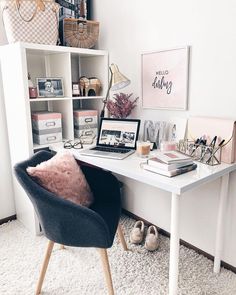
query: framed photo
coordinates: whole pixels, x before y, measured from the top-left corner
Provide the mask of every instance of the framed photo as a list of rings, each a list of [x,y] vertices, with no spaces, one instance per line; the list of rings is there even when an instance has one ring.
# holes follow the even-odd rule
[[[158,51],[142,53],[141,56],[142,88],[142,102],[143,108],[178,110],[187,110],[188,82],[189,52],[189,46],[177,48]]]
[[[38,97],[64,97],[63,79],[61,78],[53,78],[49,77],[51,78],[36,78],[37,88],[38,93]]]

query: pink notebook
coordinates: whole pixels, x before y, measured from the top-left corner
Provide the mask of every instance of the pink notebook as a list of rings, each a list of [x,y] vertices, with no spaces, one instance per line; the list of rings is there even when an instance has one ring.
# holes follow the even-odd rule
[[[231,119],[226,119],[206,117],[192,117],[188,119],[188,139],[192,139],[196,140],[198,138],[205,135],[209,142],[215,136],[217,136],[217,143],[224,139],[226,144],[228,142],[222,149],[221,161],[227,163],[232,163],[236,161],[236,136],[235,131],[236,127],[236,121]]]

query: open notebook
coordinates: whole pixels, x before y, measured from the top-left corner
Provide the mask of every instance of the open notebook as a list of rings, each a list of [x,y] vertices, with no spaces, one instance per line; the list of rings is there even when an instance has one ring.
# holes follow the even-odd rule
[[[120,119],[102,118],[100,123],[100,127],[98,133],[97,142],[96,146],[88,149],[82,150],[80,153],[81,155],[103,157],[106,158],[119,159],[123,159],[133,153],[136,149],[136,142],[138,138],[140,124],[140,120],[136,119]]]

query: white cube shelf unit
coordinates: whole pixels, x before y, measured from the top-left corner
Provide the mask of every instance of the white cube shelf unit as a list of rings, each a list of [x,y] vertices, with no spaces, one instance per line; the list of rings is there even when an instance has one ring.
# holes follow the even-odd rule
[[[78,108],[91,106],[91,101],[93,106],[99,110],[102,106],[102,101],[105,97],[108,85],[109,66],[108,61],[108,52],[101,50],[87,49],[57,46],[22,43],[17,43],[1,46],[0,51],[2,77],[3,81],[5,103],[8,131],[10,151],[12,166],[18,162],[28,158],[38,149],[47,146],[37,145],[33,143],[31,119],[31,111],[54,111],[62,113],[62,135],[64,139],[74,139],[73,109]],[[30,73],[31,79],[36,84],[36,77],[47,77],[62,78],[64,87],[64,97],[41,98],[29,99],[28,82],[28,73]],[[17,218],[31,231],[35,233],[39,233],[39,225],[32,206],[27,197],[13,175]],[[97,77],[101,82],[102,87],[101,96],[77,97],[72,97],[72,82],[77,82],[81,76],[92,77]]]

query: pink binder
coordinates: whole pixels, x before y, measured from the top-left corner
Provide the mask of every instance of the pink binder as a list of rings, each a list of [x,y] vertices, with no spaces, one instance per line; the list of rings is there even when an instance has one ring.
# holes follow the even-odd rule
[[[226,119],[206,117],[192,117],[188,119],[188,134],[187,132],[188,139],[196,139],[202,137],[200,136],[204,136],[208,139],[208,143],[215,135],[218,138],[217,143],[224,139],[226,144],[228,142],[222,149],[221,161],[227,163],[232,163],[236,161],[236,132],[235,134],[236,126],[236,121],[231,119]]]

